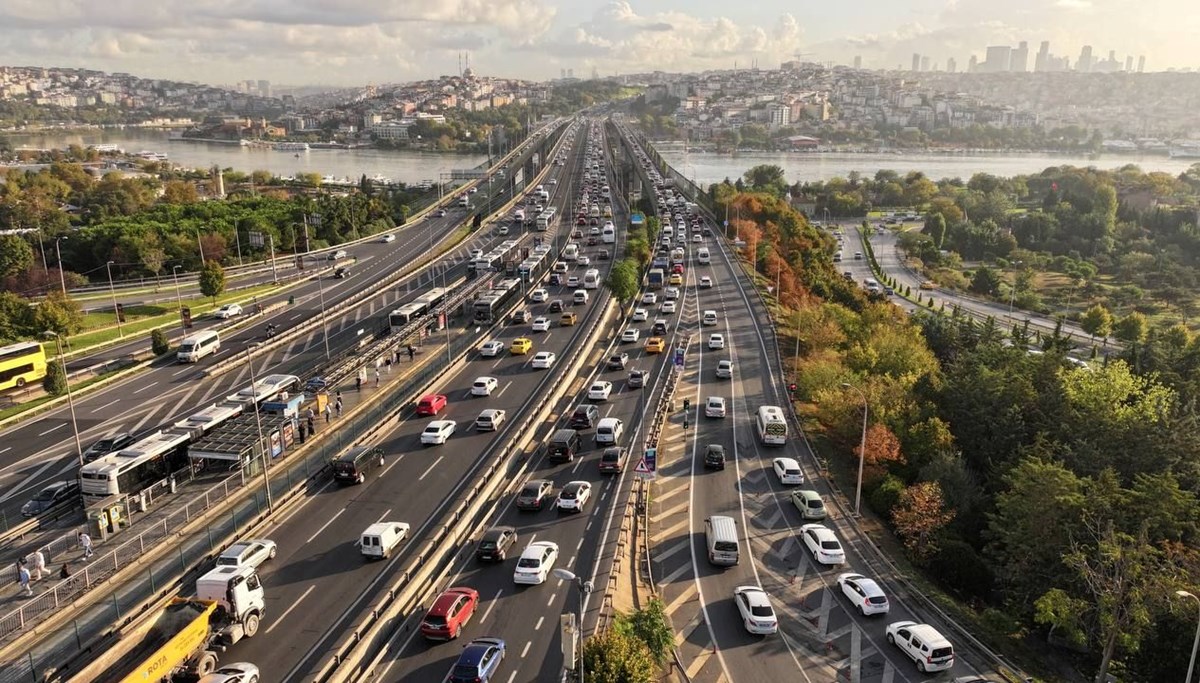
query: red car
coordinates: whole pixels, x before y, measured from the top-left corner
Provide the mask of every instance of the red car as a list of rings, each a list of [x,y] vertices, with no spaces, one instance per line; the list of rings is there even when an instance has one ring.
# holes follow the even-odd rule
[[[434,602],[420,626],[421,633],[426,638],[432,640],[449,640],[457,638],[478,607],[479,593],[474,589],[467,587],[452,587],[443,592]]]
[[[417,416],[436,416],[442,409],[446,407],[448,400],[445,395],[434,394],[423,396],[418,400],[415,412]]]
[[[683,274],[684,268],[682,264],[675,264],[672,268],[672,274]]]

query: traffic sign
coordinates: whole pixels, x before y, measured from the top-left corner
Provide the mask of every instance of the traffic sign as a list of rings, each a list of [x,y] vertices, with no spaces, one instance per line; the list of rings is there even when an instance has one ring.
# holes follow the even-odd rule
[[[634,470],[636,477],[643,480],[653,480],[656,476],[656,449],[650,448],[645,451]]]

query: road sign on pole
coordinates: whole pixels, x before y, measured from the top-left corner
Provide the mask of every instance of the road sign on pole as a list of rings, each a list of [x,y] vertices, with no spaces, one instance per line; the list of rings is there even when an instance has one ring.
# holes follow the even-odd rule
[[[656,449],[651,448],[645,450],[634,471],[636,477],[642,480],[653,480],[656,476]]]

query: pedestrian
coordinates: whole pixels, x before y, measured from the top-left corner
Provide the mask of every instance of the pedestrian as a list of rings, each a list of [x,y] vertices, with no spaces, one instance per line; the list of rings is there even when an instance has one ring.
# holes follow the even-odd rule
[[[363,377],[360,375],[356,377],[356,389],[357,391],[361,391],[362,381],[363,383]]]
[[[306,420],[309,434],[315,434],[315,417],[311,410],[310,410]]]
[[[32,580],[41,580],[43,572],[45,572],[46,566],[45,556],[40,549],[36,549],[29,557],[30,571],[32,576]]]
[[[339,418],[341,417],[343,408],[342,398],[338,397],[335,403],[336,416]]]
[[[410,362],[414,361],[415,351],[414,347],[411,344],[407,344],[407,352]]]
[[[71,577],[71,572],[69,563],[64,563],[60,571],[59,577],[62,581]]]
[[[30,585],[31,577],[29,570],[23,565],[19,568],[19,584],[27,596],[32,596],[32,590]]]
[[[400,355],[401,351],[398,347],[393,350],[393,364],[399,364],[400,360]]]
[[[375,371],[375,386],[378,387],[380,383],[380,373],[378,369],[378,367]]]
[[[386,372],[390,375],[391,372],[392,360],[389,356],[385,362]]]
[[[325,421],[327,424],[330,422],[332,415],[332,405],[327,402],[323,410],[324,414]]]
[[[84,532],[79,532],[78,539],[80,545],[83,551],[83,559],[86,561],[93,555],[93,549],[92,540],[88,534]]]

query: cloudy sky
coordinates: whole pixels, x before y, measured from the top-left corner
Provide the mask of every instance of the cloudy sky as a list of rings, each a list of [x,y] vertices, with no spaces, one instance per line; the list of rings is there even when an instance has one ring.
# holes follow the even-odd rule
[[[581,76],[655,70],[688,71],[750,65],[772,68],[799,53],[806,60],[850,63],[857,54],[871,68],[908,66],[913,51],[928,55],[938,65],[953,56],[961,66],[989,45],[1029,41],[1034,52],[1041,40],[1050,40],[1052,53],[1077,56],[1082,45],[1091,44],[1098,55],[1146,55],[1149,70],[1200,66],[1200,15],[1195,0],[863,0],[849,2],[761,0],[743,3],[724,0],[337,0],[0,0],[0,64],[83,67],[223,85],[246,79],[267,79],[278,84],[351,85],[407,81],[456,72],[458,53],[469,49],[475,70],[494,75],[540,79],[556,77],[566,68]]]

